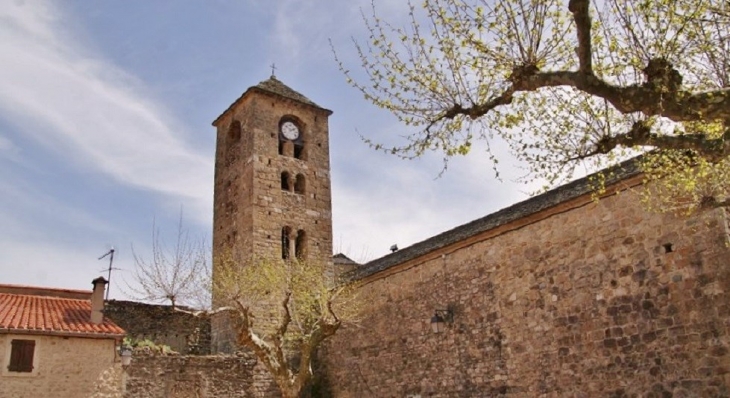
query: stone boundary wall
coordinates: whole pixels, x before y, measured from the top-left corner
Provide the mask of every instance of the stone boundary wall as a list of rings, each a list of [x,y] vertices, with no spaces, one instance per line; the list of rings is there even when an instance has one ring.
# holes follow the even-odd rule
[[[124,398],[222,398],[279,397],[278,390],[264,368],[258,365],[252,354],[243,354],[235,356],[163,355],[136,349],[131,366],[126,369],[125,390]]]
[[[181,354],[206,355],[210,353],[210,337],[211,331],[210,318],[206,316],[194,316],[190,314],[174,310],[168,305],[157,305],[130,301],[116,300],[107,300],[105,304],[104,314],[125,330],[128,337],[137,340],[150,340],[159,345],[168,345],[173,350]]]
[[[723,209],[710,210],[691,218],[646,213],[635,192],[625,191],[596,202],[581,197],[550,209],[552,215],[534,222],[471,238],[469,243],[442,247],[439,251],[361,279],[360,300],[368,303],[359,326],[345,326],[326,343],[324,359],[327,379],[336,397],[700,397],[730,397],[730,245],[728,239],[728,217]],[[442,334],[433,334],[429,323],[435,309],[453,309],[453,320]]]

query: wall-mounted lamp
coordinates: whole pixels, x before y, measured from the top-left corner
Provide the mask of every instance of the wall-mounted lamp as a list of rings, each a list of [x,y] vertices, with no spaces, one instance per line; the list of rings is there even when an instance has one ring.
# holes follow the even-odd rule
[[[453,310],[449,309],[442,310],[436,309],[430,323],[432,328],[433,333],[440,333],[444,331],[445,325],[447,323],[453,323]]]
[[[123,346],[120,351],[121,363],[123,368],[126,369],[131,363],[132,356],[132,352],[131,348],[127,346]]]

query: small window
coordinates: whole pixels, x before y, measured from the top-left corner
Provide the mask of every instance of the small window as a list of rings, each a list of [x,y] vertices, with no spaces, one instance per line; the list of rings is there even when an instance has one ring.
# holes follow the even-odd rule
[[[306,234],[304,230],[299,230],[296,237],[295,244],[295,255],[297,259],[302,260],[306,258]]]
[[[11,353],[10,362],[7,369],[11,372],[32,372],[33,368],[33,361],[35,345],[35,340],[14,340],[11,341]]]
[[[304,194],[305,192],[306,184],[304,175],[300,174],[299,173],[296,177],[294,188],[295,192],[299,194]]]
[[[300,143],[295,143],[294,148],[294,158],[302,160],[306,160],[305,158],[304,145]]]
[[[290,191],[291,190],[290,185],[290,174],[285,171],[281,173],[281,189],[286,191]]]
[[[282,259],[286,260],[290,258],[290,243],[291,227],[283,227],[281,235],[281,243]]]

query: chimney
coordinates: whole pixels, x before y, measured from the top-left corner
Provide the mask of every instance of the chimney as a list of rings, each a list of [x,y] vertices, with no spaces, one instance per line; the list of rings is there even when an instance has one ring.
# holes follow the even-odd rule
[[[91,298],[91,310],[90,319],[92,323],[97,324],[101,324],[103,320],[104,300],[105,286],[108,282],[106,279],[100,276],[92,281],[93,287]]]

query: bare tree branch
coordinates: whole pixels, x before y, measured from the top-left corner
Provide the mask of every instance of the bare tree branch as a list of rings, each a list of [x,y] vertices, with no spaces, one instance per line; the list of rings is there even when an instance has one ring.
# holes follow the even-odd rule
[[[589,0],[570,0],[568,7],[570,11],[573,15],[576,27],[578,43],[577,52],[580,67],[579,72],[586,74],[593,74],[592,65],[591,32],[591,18],[589,12]]]
[[[705,158],[717,161],[730,155],[730,138],[725,136],[718,138],[709,138],[705,136],[696,134],[684,135],[670,135],[653,133],[649,124],[645,121],[635,122],[630,131],[620,134],[603,136],[597,143],[593,149],[582,156],[588,157],[600,154],[606,154],[621,146],[630,148],[638,146],[655,147],[680,151],[692,151]]]
[[[560,71],[558,72],[538,72],[531,75],[522,74],[512,79],[515,88],[509,93],[535,91],[541,88],[554,87],[572,87],[606,100],[622,113],[640,112],[648,116],[663,116],[675,121],[723,120],[730,119],[730,88],[726,88],[694,94],[687,91],[678,91],[674,93],[668,93],[657,89],[655,79],[640,85],[622,86],[612,85],[595,76],[583,74],[579,72]],[[482,106],[467,108],[468,113],[456,105],[445,112],[444,118],[452,118],[459,114],[466,114],[473,118],[481,117],[498,106],[510,103],[492,101]]]
[[[152,235],[152,246],[151,260],[147,260],[136,252],[132,246],[132,251],[135,264],[132,281],[124,280],[130,296],[138,300],[158,302],[168,301],[174,309],[178,304],[188,304],[199,308],[209,306],[210,292],[210,271],[208,265],[208,249],[203,239],[195,240],[190,238],[189,233],[183,226],[183,216],[181,211],[179,218],[177,232],[174,246],[170,250],[160,237],[160,233],[153,220]]]

